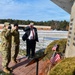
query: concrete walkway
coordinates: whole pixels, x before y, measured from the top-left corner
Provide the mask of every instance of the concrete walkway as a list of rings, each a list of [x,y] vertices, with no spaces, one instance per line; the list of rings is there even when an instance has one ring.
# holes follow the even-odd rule
[[[26,66],[31,60],[32,59],[28,59],[25,57],[20,57],[18,58],[19,62],[16,64],[11,61],[9,65],[9,67],[13,67],[13,71],[12,74],[15,75],[36,75],[36,63],[33,64],[26,67]],[[43,75],[42,72],[45,67],[44,62],[45,61],[41,60],[39,62],[39,74],[37,75]],[[0,54],[0,70],[2,70],[2,63],[1,65],[2,61],[2,56]]]

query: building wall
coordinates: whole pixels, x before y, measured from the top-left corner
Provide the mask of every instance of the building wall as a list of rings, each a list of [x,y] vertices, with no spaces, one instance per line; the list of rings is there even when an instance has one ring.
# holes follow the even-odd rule
[[[75,55],[75,3],[74,3],[71,10],[71,15],[70,19],[69,28],[68,36],[67,45],[65,53],[65,57],[74,57]]]

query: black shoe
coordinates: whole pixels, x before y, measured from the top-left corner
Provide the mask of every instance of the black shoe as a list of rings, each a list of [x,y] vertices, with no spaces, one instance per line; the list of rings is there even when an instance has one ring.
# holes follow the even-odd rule
[[[33,57],[29,56],[28,55],[28,59],[31,59]]]
[[[31,58],[34,58],[36,56],[31,56]]]
[[[28,58],[29,59],[30,59],[29,55]]]

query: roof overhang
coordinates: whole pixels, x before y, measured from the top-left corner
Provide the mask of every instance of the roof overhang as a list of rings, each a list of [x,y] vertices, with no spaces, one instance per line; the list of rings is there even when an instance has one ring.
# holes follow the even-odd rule
[[[70,14],[71,12],[71,8],[73,4],[74,0],[50,0],[53,2],[63,9]]]

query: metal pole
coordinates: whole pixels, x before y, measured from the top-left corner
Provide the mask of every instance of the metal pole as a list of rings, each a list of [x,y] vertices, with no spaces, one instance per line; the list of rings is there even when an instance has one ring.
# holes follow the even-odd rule
[[[36,65],[36,75],[38,75],[38,68],[39,62],[37,58]]]

